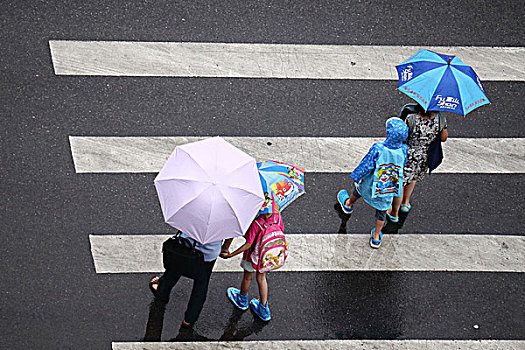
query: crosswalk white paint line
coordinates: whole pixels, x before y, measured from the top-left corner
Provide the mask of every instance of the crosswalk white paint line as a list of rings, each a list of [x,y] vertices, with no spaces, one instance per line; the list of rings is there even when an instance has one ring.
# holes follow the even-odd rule
[[[371,249],[368,244],[369,235],[363,234],[287,234],[290,255],[284,267],[276,271],[458,271],[525,272],[525,236],[505,235],[466,235],[444,234],[434,235],[430,234],[412,235],[384,235],[381,249],[377,250]],[[161,251],[162,243],[170,235],[97,235],[93,234],[89,236],[96,273],[139,273],[163,271]],[[231,259],[218,259],[214,270],[220,272],[241,272],[239,256]],[[245,241],[238,237],[234,242],[233,249]]]
[[[259,44],[231,43],[161,42],[88,41],[51,40],[49,43],[55,74],[60,75],[148,76],[198,77],[281,78],[332,79],[398,80],[395,66],[423,47],[411,46],[357,46],[335,45]],[[472,66],[483,81],[525,81],[525,47],[498,47],[442,46],[425,48],[439,52],[457,55],[466,63]]]
[[[229,142],[248,153],[258,160],[274,159],[304,168],[308,172],[351,172],[366,153],[372,144],[382,139],[353,137],[344,138],[338,137],[223,137]],[[76,173],[127,173],[158,172],[176,146],[203,139],[203,137],[93,137],[71,136],[69,137]],[[450,138],[443,146],[445,157],[441,166],[436,169],[435,173],[525,173],[525,138]]]
[[[525,341],[521,340],[292,340],[282,341],[273,340],[269,341],[235,341],[187,342],[116,342],[112,343],[112,350],[220,350],[224,349],[249,350],[275,350],[290,349],[313,350],[346,350],[350,349],[355,350],[456,350],[460,349],[465,350],[521,350],[525,349]]]

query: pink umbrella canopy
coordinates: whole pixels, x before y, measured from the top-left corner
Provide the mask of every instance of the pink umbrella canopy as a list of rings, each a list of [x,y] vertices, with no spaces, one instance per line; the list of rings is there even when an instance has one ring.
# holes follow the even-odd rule
[[[178,229],[203,244],[243,235],[247,230],[264,202],[264,196],[255,159],[240,150],[219,137],[216,137],[176,147],[154,181],[164,218],[166,223]]]

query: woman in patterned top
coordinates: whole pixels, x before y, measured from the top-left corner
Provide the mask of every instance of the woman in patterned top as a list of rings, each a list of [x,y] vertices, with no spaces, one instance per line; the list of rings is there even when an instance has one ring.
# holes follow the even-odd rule
[[[444,115],[440,113],[425,111],[419,104],[416,109],[417,114],[409,114],[405,121],[409,129],[409,135],[406,142],[408,146],[407,161],[404,167],[403,186],[403,193],[402,197],[395,197],[392,203],[392,207],[387,211],[387,218],[392,222],[398,222],[399,218],[398,214],[400,210],[404,212],[409,212],[411,208],[410,199],[417,181],[421,181],[424,177],[428,169],[428,150],[431,143],[441,132],[441,141],[444,142],[448,139],[448,133],[446,119]]]

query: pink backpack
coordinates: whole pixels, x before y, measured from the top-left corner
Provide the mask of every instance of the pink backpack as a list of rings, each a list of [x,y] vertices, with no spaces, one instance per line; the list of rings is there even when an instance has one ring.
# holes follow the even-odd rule
[[[260,273],[271,271],[279,268],[283,266],[288,255],[288,248],[286,240],[280,226],[280,215],[279,217],[279,221],[274,221],[272,224],[265,221],[259,222],[259,220],[255,220],[256,224],[260,227],[261,231],[259,234],[259,238],[250,256],[252,262],[252,266]]]

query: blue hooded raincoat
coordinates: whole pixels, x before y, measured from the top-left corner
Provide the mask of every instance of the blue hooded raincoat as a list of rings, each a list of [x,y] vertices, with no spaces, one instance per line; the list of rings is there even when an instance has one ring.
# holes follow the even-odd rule
[[[379,210],[387,210],[391,205],[394,196],[401,197],[403,180],[403,168],[406,161],[407,153],[407,145],[402,143],[408,137],[408,128],[404,121],[398,118],[389,118],[386,123],[386,132],[387,136],[385,141],[375,143],[350,176],[355,181],[357,190],[368,204]]]

